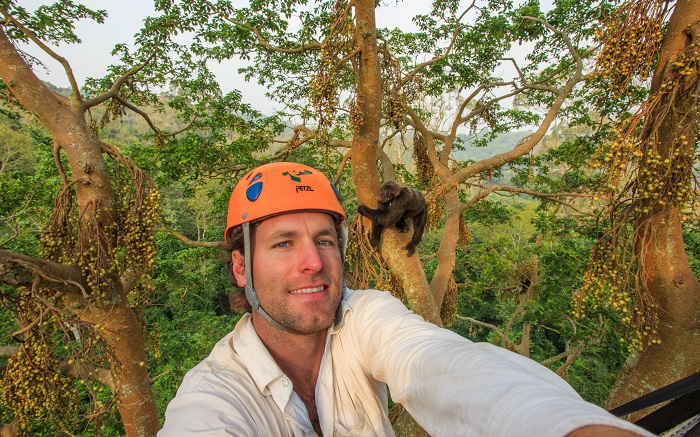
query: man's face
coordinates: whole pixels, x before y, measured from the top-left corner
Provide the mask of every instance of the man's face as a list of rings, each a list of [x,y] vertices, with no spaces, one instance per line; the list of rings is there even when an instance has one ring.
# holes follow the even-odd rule
[[[264,220],[256,227],[252,237],[253,265],[253,282],[262,308],[283,326],[302,333],[324,332],[333,322],[337,308],[342,297],[342,264],[338,238],[332,217],[325,213],[289,213]],[[245,273],[234,263],[234,271],[239,286],[245,286]],[[254,321],[257,316],[254,312]]]

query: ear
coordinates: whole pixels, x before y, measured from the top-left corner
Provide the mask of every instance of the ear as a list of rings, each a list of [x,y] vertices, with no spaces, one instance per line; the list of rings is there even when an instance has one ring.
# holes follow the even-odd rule
[[[232,270],[236,279],[236,281],[239,287],[243,287],[246,285],[245,268],[245,260],[243,255],[237,249],[232,252]]]

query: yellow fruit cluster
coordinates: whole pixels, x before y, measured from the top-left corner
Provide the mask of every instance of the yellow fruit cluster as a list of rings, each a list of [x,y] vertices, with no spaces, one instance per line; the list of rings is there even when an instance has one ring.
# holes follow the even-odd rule
[[[148,271],[153,268],[155,261],[155,241],[151,229],[161,220],[160,199],[160,193],[152,187],[142,199],[137,198],[129,201],[124,209],[124,216],[122,217],[120,237],[126,251],[123,269],[135,269],[139,271]]]
[[[325,147],[324,156],[329,161],[328,155],[330,148],[330,142],[329,131],[336,118],[339,102],[339,95],[338,91],[339,83],[340,65],[349,51],[349,42],[352,37],[352,21],[347,17],[343,2],[337,1],[335,7],[335,15],[328,32],[328,36],[321,46],[321,53],[317,73],[311,78],[309,93],[310,103],[315,109],[318,118],[317,141]]]
[[[589,267],[584,277],[584,284],[575,296],[573,309],[571,313],[574,318],[581,319],[591,312],[597,312],[602,308],[607,308],[619,314],[620,320],[626,331],[622,336],[620,341],[626,344],[630,352],[643,349],[645,340],[652,344],[660,343],[657,330],[658,318],[655,305],[651,298],[637,291],[634,285],[634,276],[632,272],[633,261],[628,259],[625,250],[622,254],[616,253],[618,249],[608,240],[602,240],[594,248]]]
[[[626,3],[612,14],[605,20],[604,28],[595,32],[595,37],[602,44],[602,49],[597,59],[595,76],[609,81],[610,90],[615,96],[625,92],[632,78],[636,77],[643,80],[647,78],[660,42],[663,38],[660,25],[664,12],[663,2],[643,0],[634,0]]]
[[[70,379],[64,377],[61,373],[59,364],[52,355],[50,350],[52,343],[45,338],[40,338],[35,331],[30,331],[24,338],[19,351],[8,360],[4,377],[0,382],[0,401],[4,405],[13,407],[19,435],[29,435],[35,420],[42,420],[50,417],[58,426],[66,426],[78,417],[78,407],[80,403],[78,397],[78,391]]]

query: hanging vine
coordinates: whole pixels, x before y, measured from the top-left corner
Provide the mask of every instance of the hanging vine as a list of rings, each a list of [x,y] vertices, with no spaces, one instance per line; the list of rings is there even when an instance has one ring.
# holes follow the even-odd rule
[[[364,228],[362,217],[358,214],[349,226],[349,236],[346,260],[346,271],[350,287],[356,289],[364,289],[371,288],[390,291],[392,295],[400,299],[404,299],[403,291],[398,281],[391,273],[379,252],[373,249],[369,241],[368,233]]]

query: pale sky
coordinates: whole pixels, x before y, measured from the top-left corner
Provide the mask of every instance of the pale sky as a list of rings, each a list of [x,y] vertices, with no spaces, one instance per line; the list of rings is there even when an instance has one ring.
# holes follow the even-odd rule
[[[115,62],[110,53],[116,43],[131,43],[133,36],[140,28],[144,18],[154,13],[152,2],[141,0],[83,0],[79,2],[92,9],[105,9],[109,14],[103,25],[87,20],[76,23],[76,33],[83,42],[78,45],[63,45],[51,48],[69,61],[79,84],[83,84],[86,77],[101,77],[105,74],[107,66]],[[274,107],[264,96],[266,89],[253,82],[246,82],[237,72],[238,66],[234,60],[226,63],[212,67],[224,92],[239,88],[243,94],[244,101],[264,113],[271,113]],[[428,12],[430,4],[428,0],[406,0],[399,2],[387,0],[377,10],[377,22],[379,27],[400,27],[405,30],[415,29],[411,20],[415,14]],[[69,87],[68,81],[61,65],[48,57],[33,47],[22,47],[27,51],[43,60],[50,71],[36,70],[41,78],[61,87]],[[19,0],[20,4],[28,10],[34,10],[38,5],[52,3],[45,0]]]

